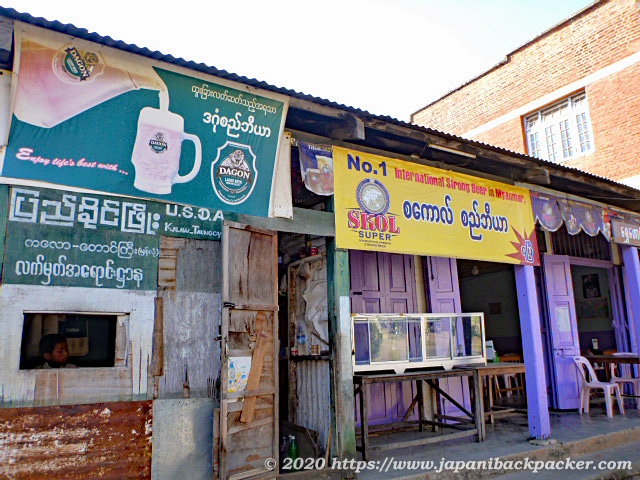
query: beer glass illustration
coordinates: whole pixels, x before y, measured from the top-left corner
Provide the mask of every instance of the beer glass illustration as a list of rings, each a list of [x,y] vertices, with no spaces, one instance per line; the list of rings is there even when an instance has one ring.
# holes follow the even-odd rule
[[[24,122],[43,128],[51,128],[75,116],[115,97],[133,90],[147,89],[159,91],[160,106],[168,104],[166,88],[151,69],[144,75],[136,74],[108,63],[101,51],[85,50],[72,44],[62,45],[56,48],[25,40],[22,45],[14,112],[17,118]]]
[[[169,111],[146,107],[141,110],[138,122],[138,129],[132,155],[132,162],[135,168],[135,176],[134,187],[142,191],[155,194],[170,194],[173,184],[190,182],[198,173],[201,165],[202,152],[200,139],[195,135],[184,132],[184,119],[179,115]],[[182,144],[185,140],[193,142],[195,148],[194,163],[191,171],[185,175],[179,175],[180,159],[182,148]]]

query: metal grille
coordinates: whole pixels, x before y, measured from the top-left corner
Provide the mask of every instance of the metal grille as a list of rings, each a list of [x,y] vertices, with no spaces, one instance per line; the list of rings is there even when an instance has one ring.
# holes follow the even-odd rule
[[[610,244],[600,232],[596,237],[591,237],[582,231],[576,235],[570,235],[567,231],[564,224],[559,230],[550,234],[553,248],[553,253],[557,255],[565,255],[575,257],[611,261],[611,249]]]

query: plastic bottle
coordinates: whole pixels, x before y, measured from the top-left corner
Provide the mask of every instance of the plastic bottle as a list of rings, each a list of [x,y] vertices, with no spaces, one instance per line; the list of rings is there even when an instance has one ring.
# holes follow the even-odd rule
[[[295,461],[298,457],[298,446],[294,435],[290,435],[289,437],[288,456],[292,461],[292,471],[297,471],[297,468],[295,468]]]
[[[296,338],[298,350],[298,354],[301,355],[308,355],[307,346],[307,338],[305,334],[302,326],[299,326],[297,332],[297,336]]]

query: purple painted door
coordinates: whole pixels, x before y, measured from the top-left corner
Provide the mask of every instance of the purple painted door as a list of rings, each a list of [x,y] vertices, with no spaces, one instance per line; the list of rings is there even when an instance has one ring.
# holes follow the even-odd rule
[[[544,260],[544,267],[548,307],[549,327],[551,346],[552,371],[555,386],[554,390],[553,407],[560,409],[574,409],[579,407],[579,389],[576,369],[571,358],[580,354],[580,350],[570,265],[569,258],[565,256],[545,255]]]
[[[630,348],[628,326],[629,322],[627,320],[624,308],[624,301],[622,295],[622,287],[620,279],[620,267],[614,267],[608,270],[609,286],[612,310],[613,323],[616,342],[616,347],[619,352],[626,352],[631,351]]]
[[[429,304],[431,313],[451,313],[462,312],[461,302],[457,269],[457,262],[455,258],[435,257],[429,257],[425,259],[427,280],[429,287]],[[439,386],[466,408],[470,410],[470,395],[468,378],[463,377],[448,379],[442,379]],[[443,414],[454,416],[464,416],[462,412],[450,402],[442,400],[440,407]]]
[[[425,270],[427,277],[429,288],[429,304],[431,313],[450,313],[461,312],[461,304],[456,259],[452,258],[436,257],[427,257],[425,260],[426,266]]]
[[[406,313],[415,312],[417,308],[413,257],[409,255],[392,254],[382,252],[350,251],[350,293],[352,313]],[[396,384],[375,384],[369,386],[369,425],[396,422],[402,418],[410,405],[414,395],[412,385],[400,382]],[[359,408],[356,404],[356,423],[360,424]],[[410,418],[417,417],[415,413]]]
[[[351,305],[353,313],[403,313],[416,312],[416,298],[413,259],[411,255],[392,254],[380,252],[350,251],[350,285]]]
[[[625,266],[622,269],[622,273],[624,292],[625,298],[628,299],[626,303],[627,307],[627,311],[626,311],[628,320],[627,324],[629,331],[629,336],[630,348],[632,352],[638,352],[637,338],[633,312],[631,307],[632,303],[631,299],[638,296],[637,292],[632,298],[631,292],[631,287],[629,284],[629,278],[626,272],[628,268],[633,268]],[[636,249],[632,247],[626,247],[631,248]]]

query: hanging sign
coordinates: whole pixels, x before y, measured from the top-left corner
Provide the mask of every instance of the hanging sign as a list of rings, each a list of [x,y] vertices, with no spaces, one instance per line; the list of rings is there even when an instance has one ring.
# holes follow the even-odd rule
[[[640,222],[636,222],[630,219],[628,220],[612,218],[611,221],[613,238],[612,236],[613,243],[615,243],[640,247]]]
[[[167,69],[168,65],[72,37],[21,24],[16,29],[18,71],[13,115],[2,175],[8,177],[35,180],[134,197],[145,198],[259,216],[268,216],[276,163],[288,104],[287,98],[207,75],[191,76],[186,68],[180,72]]]
[[[461,174],[334,146],[336,241],[339,248],[461,258],[517,264],[540,265],[529,191],[523,188]]]
[[[302,141],[298,141],[298,145],[300,162],[300,169],[303,181],[307,189],[318,195],[328,196],[333,194],[333,163],[331,146],[311,144]]]

